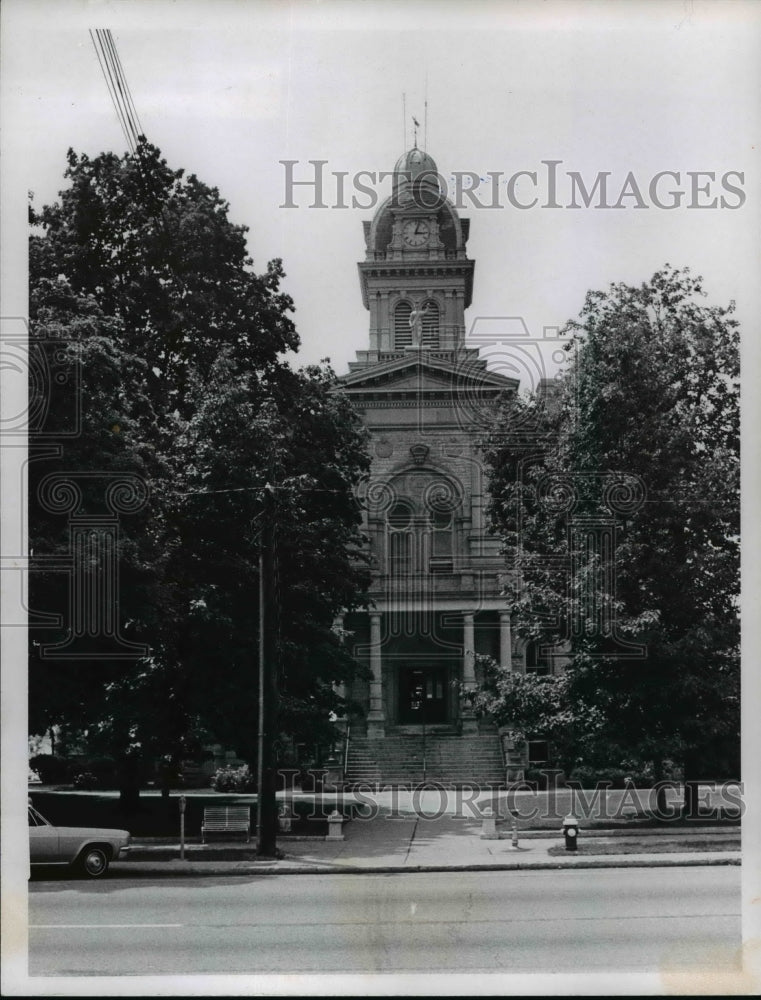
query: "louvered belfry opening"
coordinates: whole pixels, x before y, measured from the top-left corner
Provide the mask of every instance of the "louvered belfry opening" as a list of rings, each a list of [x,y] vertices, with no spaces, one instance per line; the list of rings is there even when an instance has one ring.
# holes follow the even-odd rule
[[[410,324],[410,319],[412,308],[410,302],[400,302],[396,307],[394,314],[394,348],[397,350],[412,346],[412,330]]]
[[[396,307],[394,313],[394,349],[399,350],[413,345],[412,329],[409,322],[413,307],[409,302],[400,302]],[[422,346],[426,348],[435,349],[439,347],[439,330],[440,314],[438,304],[429,300],[426,304],[422,319]]]
[[[434,349],[439,347],[439,310],[438,305],[434,302],[430,301],[426,303],[422,326],[422,346],[426,348],[430,348]]]

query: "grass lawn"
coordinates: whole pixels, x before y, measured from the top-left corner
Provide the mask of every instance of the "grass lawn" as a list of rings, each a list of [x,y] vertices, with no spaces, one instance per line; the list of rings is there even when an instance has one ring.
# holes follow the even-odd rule
[[[609,841],[599,837],[585,842],[580,842],[576,852],[568,852],[563,845],[549,848],[548,853],[553,856],[564,856],[574,853],[581,855],[615,855],[723,851],[740,851],[740,837],[726,837],[717,838],[692,836],[680,838],[670,838],[666,836],[634,838],[621,836]]]

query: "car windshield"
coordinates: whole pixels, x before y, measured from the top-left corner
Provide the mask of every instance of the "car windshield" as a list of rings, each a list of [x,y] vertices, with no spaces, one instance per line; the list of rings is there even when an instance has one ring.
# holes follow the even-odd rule
[[[28,822],[30,827],[41,826],[50,826],[51,824],[35,809],[32,806],[28,806]]]

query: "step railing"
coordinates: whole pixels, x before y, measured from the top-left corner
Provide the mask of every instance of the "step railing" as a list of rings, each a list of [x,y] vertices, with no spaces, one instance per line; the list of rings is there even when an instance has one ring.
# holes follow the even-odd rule
[[[345,733],[344,736],[344,743],[343,766],[344,778],[348,773],[350,740],[351,724],[349,720],[347,720]]]

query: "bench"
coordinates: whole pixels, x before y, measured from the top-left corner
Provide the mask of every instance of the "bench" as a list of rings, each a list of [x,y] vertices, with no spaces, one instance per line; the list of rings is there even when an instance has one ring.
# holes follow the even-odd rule
[[[201,829],[202,843],[206,842],[206,835],[210,833],[229,833],[242,832],[246,834],[246,841],[250,842],[250,806],[222,806],[220,807],[205,807]]]

